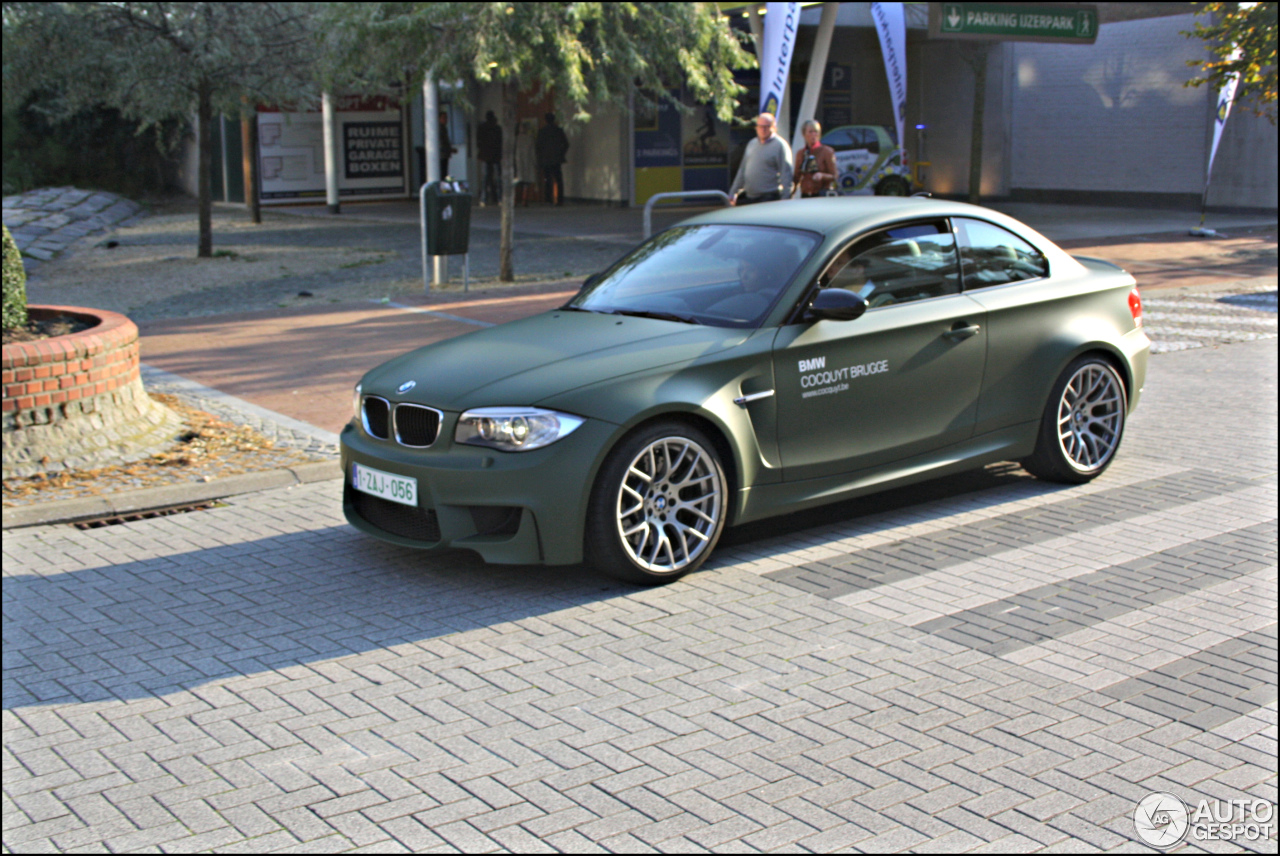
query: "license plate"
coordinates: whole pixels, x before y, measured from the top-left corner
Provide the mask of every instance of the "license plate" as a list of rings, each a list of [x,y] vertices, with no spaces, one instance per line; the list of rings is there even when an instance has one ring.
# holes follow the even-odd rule
[[[357,490],[383,499],[414,507],[418,506],[417,483],[415,478],[399,476],[357,464],[353,464],[353,487]]]

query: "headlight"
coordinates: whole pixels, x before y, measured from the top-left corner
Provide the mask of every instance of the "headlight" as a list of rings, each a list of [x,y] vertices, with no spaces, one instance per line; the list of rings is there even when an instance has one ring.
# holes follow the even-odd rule
[[[524,451],[544,447],[568,435],[584,422],[582,418],[555,411],[531,407],[486,407],[465,411],[459,418],[455,434],[455,442],[489,447],[505,451]]]
[[[354,389],[353,398],[353,413],[356,418],[360,418],[361,393],[362,387],[362,383],[357,383]]]

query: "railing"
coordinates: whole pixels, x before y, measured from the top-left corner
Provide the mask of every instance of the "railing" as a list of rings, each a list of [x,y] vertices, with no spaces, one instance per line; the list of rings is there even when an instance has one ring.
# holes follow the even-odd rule
[[[656,202],[667,199],[695,197],[702,196],[712,196],[720,198],[727,205],[730,198],[726,192],[718,190],[698,190],[694,191],[664,192],[656,194],[648,199],[645,205],[643,214],[644,236],[646,240],[650,237],[652,228],[651,217],[653,207]]]
[[[913,162],[911,166],[911,183],[914,188],[924,188],[924,180],[921,172],[922,168],[926,168],[931,166],[931,162]]]

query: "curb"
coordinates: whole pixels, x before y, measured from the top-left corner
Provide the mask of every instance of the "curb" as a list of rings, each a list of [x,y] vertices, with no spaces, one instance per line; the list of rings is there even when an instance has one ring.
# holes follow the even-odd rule
[[[201,483],[177,484],[101,496],[78,498],[3,509],[3,530],[74,522],[93,518],[142,513],[177,506],[193,504],[260,491],[342,478],[341,465],[336,459],[259,472],[236,475]]]

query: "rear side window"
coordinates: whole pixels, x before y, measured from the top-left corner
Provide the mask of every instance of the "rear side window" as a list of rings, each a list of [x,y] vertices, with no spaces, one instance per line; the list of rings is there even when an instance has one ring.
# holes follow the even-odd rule
[[[821,140],[822,144],[837,148],[845,149],[853,147],[853,140],[848,130],[843,129],[839,129],[829,133]]]
[[[1047,259],[1036,248],[1006,229],[983,221],[957,217],[954,222],[960,243],[960,254],[963,267],[965,288],[969,290],[1031,279],[1046,277],[1048,273]]]
[[[846,289],[860,294],[871,308],[915,301],[960,292],[960,286],[955,241],[945,222],[940,221],[906,225],[883,231],[860,241],[839,255],[819,281],[820,287]]]
[[[869,129],[860,129],[858,132],[858,139],[859,147],[865,149],[869,152],[875,154],[879,154],[879,139],[875,133]]]

